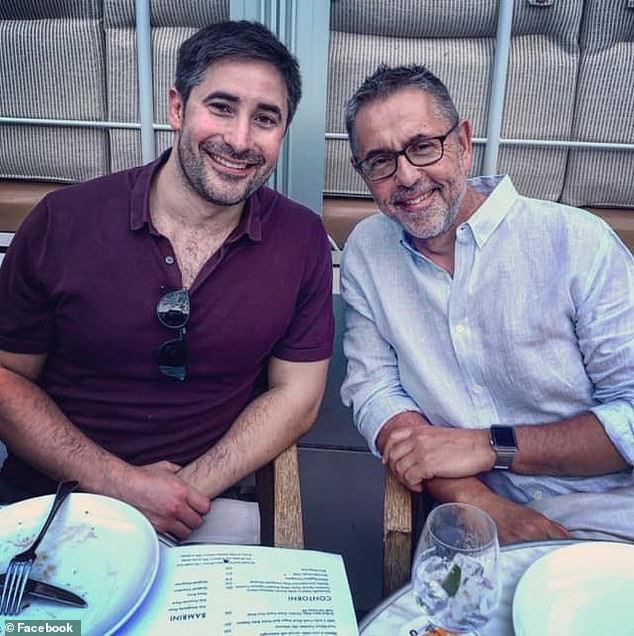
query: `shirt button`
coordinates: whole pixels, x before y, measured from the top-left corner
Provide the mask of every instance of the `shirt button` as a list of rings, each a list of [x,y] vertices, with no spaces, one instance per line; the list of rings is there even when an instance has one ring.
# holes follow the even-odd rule
[[[478,394],[482,393],[483,389],[482,385],[476,384],[473,388],[474,393]]]
[[[458,324],[457,326],[456,324],[455,330],[457,333],[462,334],[465,330],[465,328],[463,324]]]
[[[171,256],[167,256],[165,257],[165,261],[168,265],[172,265],[174,262],[174,258]]]
[[[543,494],[541,490],[535,490],[533,493],[533,499],[538,500],[542,498]]]

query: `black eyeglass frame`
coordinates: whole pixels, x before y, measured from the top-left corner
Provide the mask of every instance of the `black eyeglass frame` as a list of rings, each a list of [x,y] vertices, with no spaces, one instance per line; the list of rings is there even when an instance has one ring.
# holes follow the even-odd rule
[[[159,346],[157,352],[157,360],[160,372],[164,375],[183,381],[187,376],[187,352],[184,338],[186,331],[186,325],[191,314],[189,295],[187,288],[165,292],[158,301],[156,308],[156,313],[160,323],[167,328],[178,330],[178,337],[166,341]]]
[[[444,156],[444,145],[447,138],[457,129],[461,122],[458,120],[445,134],[431,137],[420,137],[403,148],[399,151],[387,152],[376,152],[362,160],[353,162],[353,164],[362,176],[370,182],[377,182],[391,177],[398,171],[398,158],[403,155],[411,165],[419,168],[429,166],[439,162]],[[431,161],[427,161],[423,163],[417,163],[408,155],[408,151],[414,146],[424,141],[440,142],[440,152],[439,156]],[[381,155],[390,157],[393,163],[393,169],[388,174],[373,178],[369,176],[362,166],[369,161]]]

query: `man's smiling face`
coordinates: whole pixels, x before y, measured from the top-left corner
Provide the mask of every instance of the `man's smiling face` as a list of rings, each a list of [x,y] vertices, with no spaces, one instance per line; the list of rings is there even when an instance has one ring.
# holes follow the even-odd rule
[[[421,168],[413,165],[403,156],[398,157],[398,168],[394,175],[378,181],[365,181],[382,212],[397,221],[414,237],[420,239],[434,238],[458,225],[460,208],[467,188],[466,179],[471,160],[471,148],[468,127],[462,121],[458,128],[448,136],[444,143],[444,153],[442,159],[436,163]],[[420,136],[433,137],[445,135],[454,123],[442,117],[430,96],[423,90],[416,88],[403,88],[385,98],[377,98],[364,105],[359,109],[355,122],[356,160],[362,160],[372,153],[388,151],[399,151]]]
[[[286,85],[278,70],[271,63],[255,60],[221,60],[211,65],[206,71],[203,81],[192,89],[185,105],[176,88],[170,90],[170,121],[177,132],[176,149],[182,174],[189,186],[205,201],[222,206],[232,206],[244,201],[266,181],[275,168],[286,128],[288,114]]]

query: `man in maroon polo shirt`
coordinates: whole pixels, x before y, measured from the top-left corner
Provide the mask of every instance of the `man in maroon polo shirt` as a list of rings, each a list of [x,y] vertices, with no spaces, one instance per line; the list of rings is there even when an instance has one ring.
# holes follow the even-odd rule
[[[176,134],[173,148],[151,164],[59,190],[47,196],[26,219],[5,256],[0,275],[0,436],[10,452],[0,474],[5,500],[52,492],[56,480],[76,478],[85,490],[119,498],[142,510],[158,529],[184,539],[201,524],[213,498],[287,448],[313,424],[322,397],[333,338],[330,249],[318,216],[263,185],[276,166],[280,146],[301,95],[298,63],[264,26],[246,22],[227,22],[206,27],[183,44],[179,51],[175,86],[169,91],[169,117]]]

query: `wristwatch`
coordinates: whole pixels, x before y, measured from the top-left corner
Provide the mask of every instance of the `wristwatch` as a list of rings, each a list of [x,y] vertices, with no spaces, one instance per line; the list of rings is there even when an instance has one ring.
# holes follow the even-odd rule
[[[513,460],[518,450],[514,428],[511,426],[495,425],[490,427],[489,431],[490,439],[490,443],[496,455],[495,463],[493,468],[500,470],[509,470],[513,462]]]

